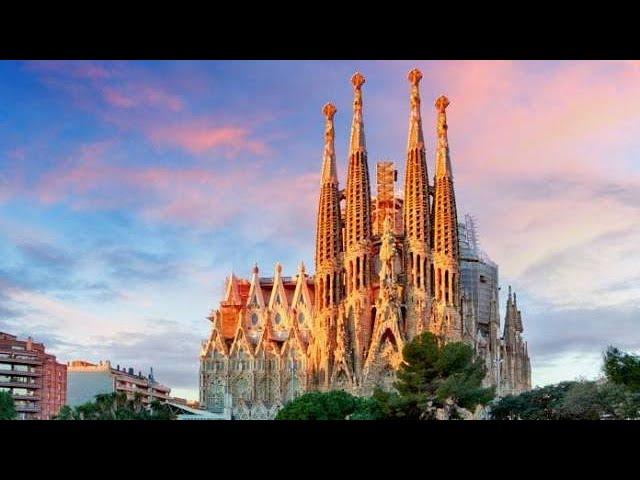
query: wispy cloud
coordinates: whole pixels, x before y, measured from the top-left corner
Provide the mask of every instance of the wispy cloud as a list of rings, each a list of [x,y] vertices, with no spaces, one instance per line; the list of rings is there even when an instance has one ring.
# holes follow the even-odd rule
[[[246,128],[223,126],[219,127],[198,123],[190,125],[163,126],[150,130],[149,135],[152,141],[158,144],[178,146],[192,153],[199,154],[221,147],[227,147],[232,155],[244,151],[261,155],[268,151],[266,144],[260,141],[252,140],[250,133]]]
[[[151,87],[144,85],[129,84],[124,87],[116,88],[117,87],[105,86],[102,90],[104,100],[110,105],[119,108],[123,108],[127,109],[146,106],[151,107],[161,107],[173,111],[180,111],[183,107],[183,102],[179,96],[172,95],[158,88]]]

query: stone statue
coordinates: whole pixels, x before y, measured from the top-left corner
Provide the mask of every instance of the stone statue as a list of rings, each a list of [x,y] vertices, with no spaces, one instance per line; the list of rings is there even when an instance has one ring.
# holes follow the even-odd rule
[[[395,242],[395,238],[393,234],[391,218],[388,214],[384,221],[383,228],[383,233],[381,239],[381,244],[379,254],[380,262],[381,266],[379,275],[381,288],[390,288],[394,282],[394,270],[393,266],[396,253]]]

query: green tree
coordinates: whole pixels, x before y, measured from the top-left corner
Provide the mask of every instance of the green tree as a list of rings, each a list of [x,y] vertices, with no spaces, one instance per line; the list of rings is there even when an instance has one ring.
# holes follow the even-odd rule
[[[640,358],[639,356],[623,352],[617,348],[610,345],[604,354],[604,362],[603,369],[607,379],[611,382],[615,384],[623,385],[634,392],[640,392]]]
[[[595,381],[579,381],[570,386],[559,404],[557,411],[557,417],[561,419],[580,420],[599,420],[607,407],[605,399],[601,393],[601,388]]]
[[[15,419],[16,413],[14,401],[12,396],[9,392],[5,391],[0,391],[0,420],[11,420]]]
[[[391,394],[376,387],[372,396],[367,398],[361,398],[354,412],[349,417],[350,420],[382,420],[391,417],[391,412],[393,407],[393,403],[391,400],[392,394]]]
[[[514,396],[506,396],[494,402],[491,408],[492,419],[505,420],[577,420],[626,419],[637,418],[640,411],[640,394],[631,391],[624,386],[608,381],[591,381],[582,380],[564,382],[539,388]]]
[[[397,381],[394,386],[397,391],[389,392],[376,388],[372,396],[368,398],[355,397],[343,391],[319,392],[307,393],[286,404],[277,414],[276,419],[285,420],[333,420],[428,419],[435,418],[436,408],[444,406],[447,400],[453,403],[453,414],[460,408],[473,409],[476,405],[488,403],[494,396],[494,388],[482,388],[482,381],[485,375],[484,364],[475,355],[471,346],[458,342],[443,344],[433,334],[426,332],[416,337],[403,348],[404,361],[397,374]]]
[[[560,418],[560,407],[568,390],[577,382],[569,381],[534,389],[515,396],[505,396],[495,401],[491,406],[491,414],[493,419],[504,420],[513,420],[517,419],[528,420],[552,420]]]
[[[404,362],[399,369],[395,386],[399,395],[390,394],[384,399],[386,407],[392,417],[430,419],[435,417],[436,408],[444,406],[446,400],[453,401],[455,412],[458,407],[473,409],[479,404],[487,404],[494,396],[494,388],[482,388],[482,381],[485,375],[485,368],[481,360],[476,358],[472,347],[461,342],[452,342],[444,344],[431,332],[425,332],[406,344],[403,350]]]
[[[276,420],[344,420],[358,410],[359,415],[366,416],[367,408],[362,405],[363,399],[354,396],[341,390],[336,391],[322,392],[311,392],[304,394],[289,402],[277,413]]]
[[[74,409],[67,405],[64,405],[60,410],[57,415],[55,415],[53,419],[56,420],[77,420],[74,417],[75,412]]]
[[[146,407],[142,401],[142,397],[139,393],[132,399],[128,399],[126,394],[122,392],[103,394],[96,395],[93,402],[89,402],[75,407],[64,406],[54,419],[61,420],[170,420],[175,419],[175,415],[171,410],[169,406],[156,401],[151,402],[150,406]]]

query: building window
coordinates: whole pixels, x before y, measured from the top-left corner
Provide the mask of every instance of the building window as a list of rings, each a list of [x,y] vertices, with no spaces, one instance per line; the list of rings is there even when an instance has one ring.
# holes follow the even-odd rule
[[[251,322],[253,326],[256,326],[258,323],[258,315],[255,313],[254,312],[251,316]]]
[[[298,316],[298,320],[299,324],[303,324],[305,319],[303,312],[300,312]]]
[[[277,313],[274,320],[275,324],[280,324],[281,322],[281,315],[278,313]]]

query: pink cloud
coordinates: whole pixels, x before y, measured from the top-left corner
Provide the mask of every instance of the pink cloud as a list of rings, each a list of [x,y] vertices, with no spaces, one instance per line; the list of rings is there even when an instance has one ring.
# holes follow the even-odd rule
[[[112,74],[106,68],[92,64],[87,64],[83,63],[79,64],[75,70],[77,76],[93,79],[100,79],[109,78]]]
[[[183,107],[183,103],[179,96],[170,94],[159,88],[141,84],[129,84],[124,87],[117,88],[110,86],[105,86],[102,90],[104,100],[110,105],[118,108],[155,107],[165,108],[172,111],[180,111]]]
[[[247,151],[257,154],[265,154],[268,150],[266,144],[260,141],[249,139],[250,133],[246,128],[228,126],[216,127],[193,123],[189,125],[180,125],[172,127],[158,127],[149,131],[150,138],[158,144],[166,144],[180,147],[192,153],[200,154],[215,148],[224,147],[229,148],[232,152]]]
[[[116,107],[125,108],[129,108],[133,107],[137,105],[137,101],[123,94],[114,88],[108,87],[103,88],[103,94],[104,98],[107,103]]]
[[[444,78],[453,78],[447,92],[453,102],[448,110],[452,147],[458,160],[457,172],[468,172],[472,176],[483,175],[518,176],[531,174],[539,177],[550,173],[609,174],[618,169],[603,155],[600,159],[595,155],[631,139],[625,126],[635,119],[640,108],[640,87],[637,74],[629,64],[608,62],[563,62],[543,75],[535,71],[535,64],[527,71],[520,62],[467,62],[451,64],[438,74]]]
[[[26,63],[26,67],[30,70],[38,72],[47,75],[54,74],[64,76],[69,76],[81,79],[96,80],[102,80],[112,77],[112,71],[106,67],[91,62],[81,61],[31,61]]]
[[[219,118],[196,117],[187,110],[183,97],[172,90],[183,90],[189,79],[174,79],[170,82],[163,82],[135,64],[121,63],[110,63],[104,66],[83,62],[32,62],[27,67],[41,74],[41,81],[50,87],[62,91],[71,98],[74,105],[95,115],[103,121],[124,131],[139,132],[158,146],[171,146],[180,148],[197,155],[219,149],[226,155],[235,155],[242,151],[264,156],[269,150],[265,142],[255,137],[249,125],[272,120],[271,114],[254,113],[249,121],[245,118],[240,125],[237,119],[226,119],[221,122]],[[167,115],[167,111],[173,113],[180,112],[179,121],[177,115]],[[97,97],[103,102],[96,102]]]
[[[180,111],[183,107],[183,103],[180,97],[168,93],[161,89],[148,86],[142,89],[142,96],[150,105],[163,106],[172,111]]]
[[[632,192],[640,191],[640,181],[634,161],[629,155],[640,133],[640,76],[635,64],[624,62],[567,62],[539,65],[546,70],[542,74],[534,64],[524,65],[518,62],[466,62],[446,64],[438,73],[450,88],[445,93],[453,100],[448,110],[449,134],[460,214],[467,211],[478,217],[483,246],[500,265],[501,273],[526,285],[531,295],[559,302],[593,297],[594,291],[589,289],[589,282],[574,283],[572,295],[543,281],[529,282],[526,277],[532,266],[544,262],[557,253],[584,245],[603,235],[611,235],[611,244],[600,245],[599,256],[614,256],[610,251],[616,247],[615,232],[640,222],[640,197]],[[603,263],[582,256],[580,268],[565,265],[564,279],[588,270],[600,281],[590,283],[596,287],[622,270],[622,266],[603,269]]]
[[[64,62],[52,61],[43,62],[27,62],[27,68],[38,73],[45,84],[63,90],[73,97],[79,106],[101,113],[94,104],[96,95],[102,97],[106,104],[114,107],[127,109],[148,107],[178,111],[182,110],[183,104],[181,97],[169,91],[164,85],[158,84],[155,78],[151,78],[141,69],[132,68],[130,64],[116,63],[112,62],[102,65],[89,62],[75,61]]]
[[[258,228],[256,220],[269,216],[272,220],[267,230],[288,232],[292,225],[291,218],[296,218],[296,226],[308,220],[312,226],[313,210],[308,204],[315,204],[318,175],[282,176],[265,170],[258,164],[252,164],[253,176],[263,179],[258,185],[248,184],[246,168],[240,165],[223,170],[198,164],[187,167],[152,167],[118,164],[110,160],[113,142],[100,142],[81,146],[75,155],[44,175],[33,188],[22,188],[22,194],[31,196],[43,204],[64,204],[79,210],[126,209],[149,221],[210,228],[223,226],[233,221],[243,225],[254,221],[252,229]]]

